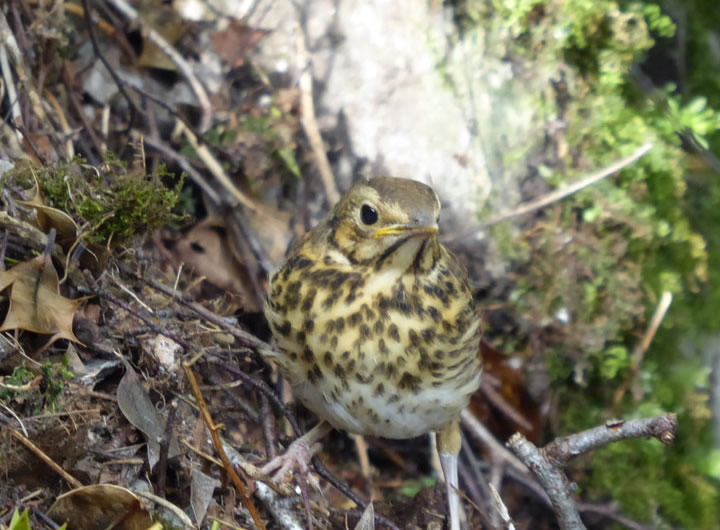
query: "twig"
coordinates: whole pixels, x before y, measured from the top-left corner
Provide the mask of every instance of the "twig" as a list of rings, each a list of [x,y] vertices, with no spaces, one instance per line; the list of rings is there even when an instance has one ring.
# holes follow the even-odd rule
[[[540,450],[520,433],[517,433],[510,438],[508,445],[513,451],[533,472],[550,499],[553,510],[557,516],[559,525],[562,530],[585,530],[571,492],[571,485],[564,473],[559,469],[552,465]]]
[[[84,11],[83,15],[87,30],[90,37],[91,43],[95,56],[99,58],[118,88],[119,91],[127,102],[130,114],[126,131],[129,131],[132,127],[139,110],[129,95],[125,88],[125,83],[110,64],[101,51],[95,35],[93,22],[89,4],[89,0],[82,0]],[[102,156],[102,143],[98,143],[93,135],[93,139],[98,146]],[[87,129],[93,134],[92,128]],[[69,79],[69,71],[67,75]],[[82,117],[82,110],[80,114]]]
[[[553,464],[562,466],[572,458],[592,450],[621,440],[653,437],[665,445],[670,445],[674,440],[677,423],[677,415],[673,413],[668,413],[663,415],[649,418],[609,422],[604,425],[565,437],[556,439],[544,448],[544,452]]]
[[[487,447],[493,455],[494,460],[504,461],[522,472],[527,472],[527,467],[510,452],[498,442],[492,434],[469,410],[466,409],[461,412],[461,418],[462,424],[474,438]]]
[[[299,75],[299,81],[301,112],[301,123],[310,143],[311,149],[315,158],[328,201],[332,207],[340,197],[332,170],[328,161],[322,137],[317,122],[314,109],[312,83],[312,75],[305,40],[305,33],[301,25],[297,24],[296,28],[297,34],[297,55]]]
[[[509,403],[505,399],[500,393],[496,391],[492,381],[488,374],[483,374],[480,390],[485,396],[491,404],[501,411],[504,415],[515,423],[517,428],[525,429],[526,431],[530,431],[534,428],[529,421]]]
[[[164,293],[191,309],[203,318],[219,326],[240,340],[241,344],[253,349],[262,355],[265,352],[274,352],[274,350],[270,345],[251,334],[230,324],[222,318],[195,302],[190,296],[147,278],[142,277],[133,271],[128,266],[121,264],[120,268],[126,273],[145,283],[154,289]]]
[[[518,216],[526,214],[544,207],[567,197],[625,168],[646,154],[653,146],[652,142],[646,142],[630,155],[564,188],[556,190],[538,199],[519,206],[511,211],[502,213],[483,221],[479,225],[442,238],[448,243],[468,238],[480,230]]]
[[[63,469],[60,465],[55,462],[31,441],[14,428],[10,429],[11,434],[27,448],[37,456],[44,462],[54,471],[58,474],[73,488],[78,488],[83,486],[83,484]]]
[[[145,137],[144,142],[150,147],[158,151],[167,158],[171,158],[180,166],[182,170],[188,174],[193,182],[204,192],[205,196],[216,205],[220,205],[221,201],[220,197],[201,174],[193,167],[186,157],[177,152],[164,142],[158,139],[150,137]]]
[[[515,530],[515,527],[511,519],[507,508],[503,502],[496,488],[491,484],[489,486],[492,494],[491,497],[493,506],[500,517],[503,523],[503,527],[509,530]]]
[[[9,64],[7,50],[6,46],[2,43],[0,43],[0,68],[7,92],[8,100],[10,108],[12,119],[15,125],[19,126],[23,125],[22,115],[16,89],[15,90],[14,78]]]
[[[665,290],[661,296],[650,322],[641,342],[636,347],[631,360],[630,374],[623,385],[617,390],[614,400],[615,405],[619,404],[632,381],[634,381],[643,359],[672,302],[673,297],[671,292]],[[635,398],[638,402],[641,398],[636,391]]]
[[[617,441],[636,438],[654,437],[667,446],[674,440],[677,425],[677,416],[671,412],[664,415],[648,418],[614,422],[555,440],[541,450],[536,447],[518,432],[509,440],[508,445],[513,451],[533,472],[547,494],[562,529],[581,529],[585,528],[580,518],[571,490],[571,485],[561,468],[571,459],[592,450]]]
[[[176,125],[188,141],[195,152],[218,181],[237,201],[241,205],[253,211],[257,210],[258,208],[254,201],[248,197],[238,188],[233,183],[220,162],[216,158],[204,143],[201,143],[191,129],[187,127],[184,121],[180,120]]]
[[[195,528],[195,526],[185,512],[177,506],[163,498],[146,491],[133,488],[132,493],[139,496],[147,499],[162,506],[172,512],[183,525],[190,528]]]
[[[194,93],[198,101],[201,111],[200,130],[205,131],[209,128],[212,115],[212,109],[210,101],[203,86],[196,77],[190,65],[166,40],[163,36],[148,25],[138,14],[137,10],[123,0],[109,0],[110,3],[131,21],[137,23],[140,27],[144,36],[151,42],[157,46],[178,68],[187,81]]]
[[[183,362],[183,368],[197,402],[206,425],[211,435],[215,448],[223,463],[224,468],[231,478],[254,522],[259,530],[264,530],[265,527],[252,501],[249,497],[245,486],[230,462],[224,450],[218,431],[220,426],[214,423],[198,385],[191,367],[194,361]]]
[[[575,183],[569,185],[564,188],[556,190],[536,200],[520,206],[509,212],[503,213],[482,222],[480,226],[485,227],[493,225],[514,217],[519,216],[537,210],[571,195],[621,170],[630,165],[650,151],[653,145],[652,142],[646,142],[631,154]]]

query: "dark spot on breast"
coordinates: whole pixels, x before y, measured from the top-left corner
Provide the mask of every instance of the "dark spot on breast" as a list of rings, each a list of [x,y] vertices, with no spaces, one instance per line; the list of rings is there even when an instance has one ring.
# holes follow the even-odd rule
[[[445,292],[449,295],[453,295],[457,293],[456,287],[454,283],[446,280],[445,285]]]
[[[325,331],[328,333],[333,333],[333,332],[335,328],[335,320],[332,319],[328,321],[325,326]]]
[[[435,332],[433,328],[425,328],[421,333],[425,344],[430,345],[434,342],[435,334]]]
[[[299,343],[304,344],[306,341],[306,334],[304,331],[300,330],[301,331],[296,332],[296,339]]]
[[[445,333],[450,333],[453,329],[453,324],[450,322],[446,320],[443,320],[442,322],[442,326]]]
[[[412,329],[410,329],[408,333],[408,337],[411,345],[414,347],[418,347],[420,344],[420,337],[416,331]]]
[[[330,309],[337,301],[341,295],[343,291],[339,291],[329,294],[322,303],[322,307],[326,310]]]
[[[326,366],[331,367],[332,367],[333,363],[333,357],[331,352],[330,351],[326,351],[323,357],[324,362]]]
[[[304,323],[303,324],[303,330],[307,333],[311,333],[314,328],[314,321],[310,319],[305,319]]]
[[[308,381],[312,384],[316,384],[322,377],[322,372],[320,368],[317,364],[314,364],[312,368],[307,371],[307,377]]]
[[[327,333],[323,333],[322,335],[321,333],[319,340],[321,344],[325,344],[326,343],[328,339],[328,335]]]
[[[362,324],[360,328],[360,336],[363,341],[364,341],[368,340],[371,336],[371,332],[370,327],[366,324]]]
[[[289,321],[284,321],[281,326],[277,327],[277,332],[283,336],[287,337],[290,333],[291,331],[291,325]]]
[[[384,296],[380,296],[379,300],[378,301],[378,308],[379,308],[381,312],[387,312],[391,306],[391,302],[390,299]]]
[[[362,322],[362,317],[361,313],[358,311],[351,314],[348,319],[348,323],[349,327],[354,327],[358,325]]]
[[[343,352],[342,356],[341,356],[343,360],[347,360],[350,356],[350,352],[348,351],[344,351],[346,352]]]
[[[298,356],[297,353],[293,352],[290,352],[289,355],[290,359],[293,361],[297,360]]]
[[[365,315],[365,320],[370,323],[374,321],[376,318],[376,314],[367,304],[363,304],[361,308],[363,311]]]
[[[303,256],[297,256],[292,266],[298,269],[305,269],[313,266],[315,263],[314,261]]]
[[[313,353],[311,349],[309,347],[305,347],[303,351],[302,357],[306,362],[311,363],[309,362],[314,362],[315,358]]]
[[[289,310],[295,309],[300,303],[300,292],[301,284],[299,281],[295,281],[288,284],[284,302]]]
[[[387,363],[385,367],[386,374],[389,379],[390,379],[394,378],[397,372],[397,370],[396,366],[392,363]]]
[[[410,372],[405,372],[400,379],[398,385],[400,389],[406,389],[411,391],[415,393],[419,392],[420,388],[421,379],[420,378],[409,373]]]
[[[345,273],[338,271],[334,271],[333,277],[329,284],[330,288],[334,290],[338,290],[350,277],[350,273]]]
[[[381,335],[383,333],[385,328],[383,323],[382,320],[377,320],[375,323],[374,327],[374,331],[377,335]]]
[[[391,324],[388,329],[388,336],[393,340],[397,342],[400,342],[400,337],[398,328],[396,324]]]
[[[337,348],[338,342],[338,336],[336,335],[334,335],[331,340],[330,343],[330,347],[334,349]]]
[[[351,360],[347,363],[346,368],[348,372],[352,372],[355,370],[356,362],[353,358],[352,360]]]
[[[357,372],[355,375],[356,380],[360,383],[363,384],[367,384],[371,383],[374,377],[371,373],[368,377],[361,372]]]
[[[347,296],[345,299],[345,303],[349,305],[350,304],[351,304],[355,301],[357,294],[355,291],[351,291]]]
[[[345,321],[343,317],[338,317],[335,322],[335,326],[337,334],[338,333],[342,333],[344,329],[345,325]]]
[[[317,291],[313,289],[306,295],[302,302],[301,311],[308,312],[312,308]]]
[[[426,350],[422,349],[424,350],[420,352],[420,358],[418,363],[418,367],[421,371],[425,371],[429,369],[430,365],[430,358]]]
[[[428,306],[427,309],[428,314],[430,315],[434,322],[439,322],[440,318],[440,314],[438,310],[433,306]]]
[[[400,400],[400,396],[398,394],[394,394],[388,399],[388,403],[394,403],[399,401]]]
[[[383,338],[380,338],[378,342],[378,346],[380,353],[384,355],[388,355],[389,354],[389,350]]]
[[[383,395],[385,391],[383,383],[379,383],[376,387],[373,396],[376,397],[381,396]]]
[[[339,364],[336,364],[334,369],[334,373],[339,379],[344,380],[346,377],[346,373],[344,368],[338,363]]]

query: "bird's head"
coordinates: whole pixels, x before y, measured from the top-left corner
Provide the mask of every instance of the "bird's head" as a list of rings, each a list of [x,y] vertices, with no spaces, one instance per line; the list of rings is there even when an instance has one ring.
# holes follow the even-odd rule
[[[441,202],[433,189],[422,183],[407,179],[383,177],[360,182],[354,185],[334,208],[327,220],[328,236],[332,245],[343,253],[351,262],[381,266],[392,263],[402,266],[413,260],[420,249],[435,248]]]

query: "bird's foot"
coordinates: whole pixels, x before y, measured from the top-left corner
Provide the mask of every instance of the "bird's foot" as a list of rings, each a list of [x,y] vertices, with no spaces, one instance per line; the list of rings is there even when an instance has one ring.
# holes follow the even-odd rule
[[[310,473],[309,463],[314,455],[320,448],[320,444],[316,443],[310,446],[305,438],[300,438],[291,443],[285,453],[274,458],[264,465],[260,470],[267,475],[272,475],[272,480],[276,483],[280,484],[286,480],[288,473],[291,475],[297,470],[302,477],[306,478],[314,487],[319,488],[318,482]]]

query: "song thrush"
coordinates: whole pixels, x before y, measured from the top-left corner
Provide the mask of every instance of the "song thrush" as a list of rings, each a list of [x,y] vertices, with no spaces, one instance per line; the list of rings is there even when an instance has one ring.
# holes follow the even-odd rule
[[[478,353],[481,329],[468,285],[466,271],[453,254],[437,241],[440,201],[431,187],[412,180],[393,178],[376,178],[354,185],[320,224],[310,231],[291,250],[285,264],[270,277],[265,313],[282,353],[271,357],[302,403],[320,417],[321,422],[292,446],[286,456],[277,458],[265,467],[266,472],[279,469],[282,476],[290,465],[305,469],[312,446],[333,427],[355,433],[398,439],[410,438],[429,432],[437,432],[437,444],[447,487],[451,529],[459,529],[459,499],[457,493],[457,457],[460,447],[459,414],[479,386],[481,363]]]

